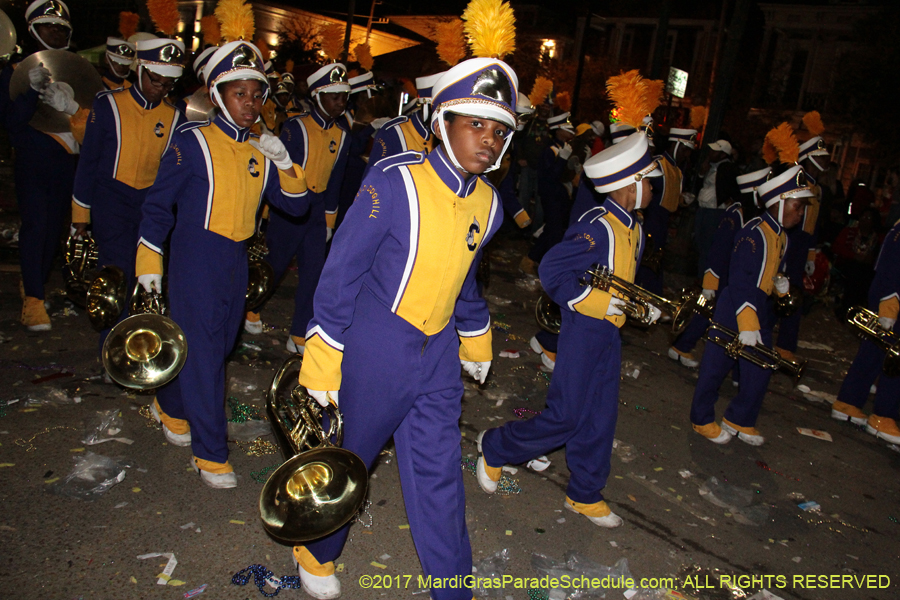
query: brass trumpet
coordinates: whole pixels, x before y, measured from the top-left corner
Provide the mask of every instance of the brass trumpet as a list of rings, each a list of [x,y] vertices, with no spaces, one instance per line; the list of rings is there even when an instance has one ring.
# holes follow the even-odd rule
[[[121,268],[109,265],[105,267],[95,276],[91,282],[86,295],[86,309],[90,323],[96,331],[102,331],[111,327],[115,324],[124,309],[126,300],[126,280],[125,275]]]
[[[167,307],[161,294],[156,292],[146,293],[141,285],[137,283],[133,294],[130,309],[131,316],[123,320],[111,330],[104,343],[102,351],[103,364],[110,377],[119,384],[132,389],[149,389],[161,387],[175,378],[184,365],[187,353],[187,343],[184,332],[174,321],[165,316]]]
[[[672,329],[675,334],[680,333],[687,325],[693,312],[700,312],[711,317],[712,311],[710,303],[696,291],[690,292],[683,291],[680,300],[676,302],[657,295],[635,284],[617,276],[607,267],[598,265],[586,272],[590,279],[589,283],[592,287],[605,291],[616,290],[625,297],[620,299],[624,301],[623,312],[642,325],[649,325],[651,321],[651,305],[670,314],[672,318]]]
[[[711,322],[705,335],[706,339],[724,348],[727,356],[733,359],[742,358],[762,368],[773,370],[782,370],[793,377],[795,383],[802,378],[806,366],[806,361],[793,361],[783,358],[774,350],[762,344],[754,346],[746,346],[741,343],[737,332],[715,322]],[[712,334],[716,332],[720,333],[722,337]]]
[[[791,288],[788,294],[775,297],[773,311],[780,318],[787,318],[794,314],[802,306],[802,295],[797,288]]]
[[[368,474],[365,464],[355,453],[338,447],[342,441],[342,417],[336,406],[322,407],[299,385],[295,386],[287,398],[282,399],[279,393],[282,381],[289,372],[295,379],[302,362],[302,355],[296,354],[286,361],[276,374],[268,391],[267,412],[287,462],[274,471],[262,489],[259,500],[259,509],[264,528],[274,537],[285,542],[297,544],[329,535],[350,521],[359,511],[367,495]],[[328,430],[322,427],[323,416],[328,416]]]
[[[91,284],[92,273],[96,266],[99,254],[97,244],[89,234],[80,239],[70,235],[66,242],[65,263],[63,270],[64,284],[67,297],[75,304],[83,309],[86,305],[87,294]]]
[[[560,331],[561,323],[561,313],[560,308],[546,293],[542,293],[538,299],[535,306],[535,317],[540,327],[547,332],[558,335]]]
[[[882,371],[891,378],[900,375],[900,337],[892,331],[884,329],[879,322],[877,314],[861,306],[856,306],[849,309],[845,318],[846,322],[859,330],[858,333],[867,338],[886,353]]]
[[[248,258],[248,284],[246,294],[246,310],[252,311],[260,307],[271,295],[274,291],[274,272],[271,266],[264,260],[268,253],[264,236],[256,233],[248,242],[247,252]]]

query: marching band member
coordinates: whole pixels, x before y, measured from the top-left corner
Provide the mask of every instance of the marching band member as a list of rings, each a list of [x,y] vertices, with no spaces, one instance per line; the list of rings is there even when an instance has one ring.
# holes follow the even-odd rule
[[[105,55],[106,57],[107,69],[101,78],[107,90],[112,90],[131,87],[132,83],[128,79],[131,72],[131,66],[135,59],[136,51],[135,46],[126,40],[111,36],[107,38]]]
[[[755,214],[757,188],[769,178],[772,168],[767,167],[761,170],[736,177],[741,193],[741,201],[733,203],[726,208],[714,236],[702,282],[702,294],[708,302],[712,302],[717,295],[727,287],[731,259],[736,235]],[[689,368],[696,368],[700,363],[694,357],[692,353],[695,346],[705,333],[710,321],[700,314],[694,314],[683,332],[679,335],[668,351],[668,356]]]
[[[772,331],[775,321],[772,293],[782,296],[789,293],[789,280],[783,275],[787,240],[785,231],[799,223],[811,192],[802,168],[796,164],[758,186],[759,203],[766,209],[762,216],[748,222],[736,236],[729,268],[729,282],[716,301],[714,321],[738,333],[740,343],[745,346],[765,345],[772,348]],[[699,380],[694,393],[690,416],[693,430],[716,444],[726,444],[734,435],[747,444],[758,446],[764,444],[764,438],[755,427],[772,371],[742,358],[737,361],[729,357],[719,344],[707,344],[700,366]],[[737,396],[731,400],[720,425],[714,419],[719,386],[736,362],[740,362],[741,385]],[[784,164],[795,164],[798,146],[787,123],[769,133],[768,138],[779,132],[786,137],[772,139]]]
[[[485,300],[478,294],[475,275],[482,249],[502,224],[499,193],[480,174],[497,169],[514,131],[517,79],[510,67],[498,59],[472,58],[449,69],[435,85],[431,132],[443,142],[432,153],[408,152],[380,161],[368,174],[334,241],[318,289],[299,381],[321,405],[339,401],[344,421],[343,448],[355,452],[370,468],[392,435],[412,535],[426,577],[453,577],[471,575],[472,555],[466,526],[459,425],[463,392],[459,366],[483,384],[492,360],[490,315]],[[332,562],[342,553],[349,525],[322,539],[293,549],[304,589],[316,598],[337,598],[341,593]],[[471,600],[472,591],[467,589],[431,589],[434,600]],[[372,397],[379,398],[377,410],[372,410]]]
[[[179,122],[180,114],[165,98],[183,72],[184,43],[176,39],[157,38],[136,43],[137,80],[134,86],[99,93],[95,99],[87,127],[72,198],[72,225],[75,235],[83,236],[91,222],[93,236],[98,246],[98,264],[105,267],[113,265],[122,269],[126,278],[126,289],[130,295],[135,285],[134,266],[138,243],[142,204],[155,180],[161,159]],[[110,330],[106,328],[100,335],[100,349]],[[128,317],[128,303],[118,320]]]
[[[548,251],[539,267],[540,279],[550,297],[561,306],[562,319],[554,374],[548,391],[546,409],[534,418],[524,421],[512,421],[479,434],[478,482],[486,493],[495,493],[504,463],[522,463],[561,446],[566,446],[566,460],[571,473],[566,493],[565,508],[585,516],[594,524],[604,527],[618,527],[623,521],[610,510],[602,495],[610,472],[610,460],[617,416],[621,358],[621,340],[619,330],[626,320],[618,293],[602,291],[582,282],[585,272],[596,265],[609,268],[615,275],[631,282],[642,254],[643,234],[634,212],[651,199],[650,178],[662,175],[657,160],[650,155],[647,135],[636,132],[622,142],[600,152],[585,163],[584,171],[597,192],[608,194],[602,205],[588,210],[567,230],[563,240]],[[660,316],[660,311],[653,306],[653,322]]]
[[[893,444],[900,444],[900,429],[897,424],[900,414],[900,377],[888,375],[882,371],[886,353],[866,337],[861,343],[857,354],[843,382],[836,401],[832,405],[831,416],[836,419],[866,426],[866,431]],[[897,320],[900,309],[900,222],[897,222],[885,238],[876,265],[874,278],[869,291],[869,309],[878,314],[879,325],[886,330],[898,334]],[[868,417],[861,409],[867,401],[870,389],[877,377],[878,383],[872,413]]]
[[[65,227],[77,161],[78,145],[72,133],[52,134],[39,131],[29,124],[38,107],[39,100],[57,110],[71,116],[79,109],[68,85],[50,82],[50,71],[42,66],[33,67],[28,73],[29,88],[14,100],[10,99],[9,84],[18,62],[12,62],[5,67],[0,77],[0,113],[16,154],[15,167],[15,187],[21,219],[19,241],[23,294],[23,306],[20,321],[31,331],[51,330],[51,322],[44,305],[44,289],[60,246],[59,241]],[[68,6],[60,0],[36,0],[27,7],[25,15],[29,32],[42,49],[69,49],[72,32]]]
[[[226,43],[213,54],[205,68],[211,99],[220,109],[212,122],[188,122],[179,127],[161,161],[156,180],[144,202],[136,264],[137,281],[147,290],[162,291],[163,247],[171,231],[168,264],[168,293],[171,318],[184,330],[189,349],[184,367],[174,381],[159,389],[151,411],[162,424],[167,441],[178,446],[192,446],[192,464],[204,483],[213,488],[234,488],[238,482],[228,459],[227,432],[224,397],[225,361],[238,335],[244,311],[248,263],[244,241],[254,234],[258,212],[263,199],[289,214],[303,214],[309,206],[302,168],[292,163],[283,144],[271,134],[250,140],[250,128],[257,120],[268,90],[261,54],[253,44],[240,40]]]
[[[373,141],[366,172],[380,160],[407,151],[421,152],[426,154],[431,151],[435,143],[433,134],[426,122],[428,118],[428,109],[432,102],[432,88],[444,73],[435,74],[416,78],[415,83],[418,96],[415,101],[419,106],[419,110],[415,110],[408,116],[400,116],[388,121],[380,128]]]
[[[312,112],[303,114],[286,122],[280,137],[295,163],[301,165],[305,173],[309,192],[310,211],[301,217],[289,215],[275,207],[270,212],[266,234],[269,250],[267,260],[273,268],[275,281],[280,281],[292,260],[296,255],[299,281],[295,292],[293,316],[287,346],[288,351],[302,353],[308,324],[313,315],[313,297],[325,261],[326,245],[333,232],[342,180],[348,152],[348,133],[336,124],[346,108],[349,90],[345,65],[334,63],[322,67],[308,77],[308,84],[315,106]],[[247,312],[245,327],[261,320],[258,313]]]

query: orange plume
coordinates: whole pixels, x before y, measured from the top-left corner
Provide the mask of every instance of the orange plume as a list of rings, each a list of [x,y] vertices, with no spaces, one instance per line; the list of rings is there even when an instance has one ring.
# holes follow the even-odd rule
[[[177,0],[147,0],[147,5],[148,11],[153,22],[158,30],[167,36],[173,36],[176,32],[181,17],[177,5]]]
[[[779,161],[784,164],[794,164],[798,162],[799,158],[799,144],[791,126],[786,121],[772,130],[767,134],[766,139],[777,149]]]
[[[645,98],[644,102],[649,109],[648,114],[651,114],[661,103],[665,83],[661,80],[645,80]]]
[[[555,100],[555,104],[561,111],[566,112],[570,111],[572,103],[570,94],[566,91],[562,91],[557,93]]]
[[[818,111],[812,111],[807,113],[803,116],[802,121],[806,127],[813,136],[819,136],[824,132],[825,126]]]
[[[762,155],[766,163],[770,165],[775,164],[778,160],[778,152],[772,143],[767,137],[764,141],[762,148]]]
[[[442,61],[447,63],[451,67],[455,65],[465,58],[467,52],[465,43],[464,24],[462,20],[454,18],[450,20],[437,23],[433,29],[433,33],[437,46],[437,52]]]
[[[471,0],[464,11],[462,17],[465,22],[464,29],[474,56],[481,57],[502,58],[515,50],[515,20],[513,11],[508,2],[501,0]]]
[[[691,128],[698,130],[702,129],[706,122],[708,111],[705,106],[695,106],[691,108],[690,117]]]
[[[551,80],[544,77],[538,76],[535,80],[531,93],[529,95],[529,100],[534,107],[537,107],[544,103],[549,96],[553,89],[553,83]]]
[[[210,14],[201,18],[201,30],[203,34],[204,45],[218,45],[221,40],[221,31],[219,22],[215,15]]]
[[[254,43],[260,51],[260,53],[264,61],[270,60],[271,52],[267,42],[262,38],[258,38]]]
[[[637,129],[642,125],[644,117],[651,112],[646,110],[647,106],[645,81],[636,69],[609,78],[607,82],[608,95],[619,110],[618,120]]]
[[[337,61],[341,54],[343,47],[345,27],[343,25],[335,23],[322,26],[319,30],[319,34],[321,42],[321,49],[329,60]]]
[[[123,11],[119,15],[119,32],[122,38],[126,40],[137,32],[138,25],[141,17],[136,13]]]
[[[355,45],[354,49],[354,53],[357,61],[364,70],[371,71],[374,63],[374,59],[371,53],[371,49],[369,43],[363,43]]]

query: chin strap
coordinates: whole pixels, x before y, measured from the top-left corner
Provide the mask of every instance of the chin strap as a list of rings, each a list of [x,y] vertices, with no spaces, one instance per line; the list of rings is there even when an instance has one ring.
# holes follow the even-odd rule
[[[637,181],[636,184],[637,187],[636,192],[636,201],[635,210],[645,208],[642,204],[643,196],[643,186],[642,181]]]
[[[810,154],[807,158],[815,165],[820,172],[824,172],[824,168],[817,162],[815,157],[811,155]]]
[[[210,89],[210,96],[216,106],[220,108],[220,114],[232,125],[236,128],[240,129],[240,128],[233,119],[226,107],[218,91],[217,86],[215,86]]]
[[[29,31],[33,38],[37,40],[40,45],[47,50],[54,50],[57,48],[53,48],[46,44],[39,34],[35,30],[33,25],[29,25]],[[71,41],[72,31],[70,27],[66,45],[58,50],[65,50],[69,49]]]

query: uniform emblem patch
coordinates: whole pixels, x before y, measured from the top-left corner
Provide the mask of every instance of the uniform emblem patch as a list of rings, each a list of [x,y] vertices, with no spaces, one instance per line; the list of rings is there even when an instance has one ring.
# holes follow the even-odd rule
[[[467,246],[470,251],[474,251],[477,245],[475,241],[475,234],[480,232],[480,226],[477,220],[477,218],[473,218],[473,222],[470,226],[467,233],[466,240]]]
[[[331,140],[329,144],[329,149],[330,153],[335,153],[336,151],[336,142],[335,140]]]
[[[163,124],[160,120],[156,125],[154,129],[154,132],[156,136],[160,138],[163,137],[164,133],[164,126]]]
[[[256,170],[257,165],[259,164],[255,157],[256,156],[251,156],[248,166],[248,170],[253,177],[257,177],[261,174]]]

